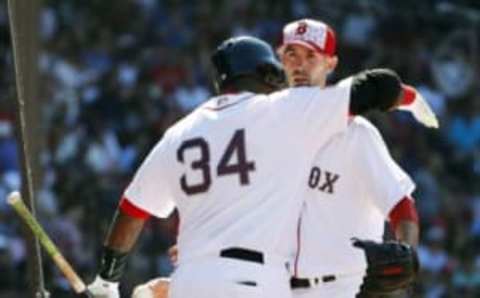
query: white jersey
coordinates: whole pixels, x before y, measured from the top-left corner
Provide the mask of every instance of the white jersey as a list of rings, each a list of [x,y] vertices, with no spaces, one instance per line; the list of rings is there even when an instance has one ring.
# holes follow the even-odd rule
[[[298,254],[295,264],[295,276],[308,278],[329,275],[338,275],[356,273],[361,273],[367,268],[363,250],[355,248],[351,245],[351,237],[381,241],[384,228],[384,222],[392,208],[404,197],[412,193],[415,186],[411,179],[397,164],[392,158],[379,132],[372,124],[362,117],[354,117],[346,131],[336,136],[325,146],[321,148],[310,170],[308,191],[304,194],[306,198],[299,223]]]
[[[179,211],[180,221],[178,244],[180,264],[195,257],[218,255],[220,250],[230,247],[243,247],[284,259],[293,257],[295,246],[296,223],[300,214],[302,199],[298,193],[305,192],[306,170],[312,161],[317,149],[334,135],[346,129],[351,84],[349,80],[337,86],[325,89],[315,88],[299,88],[289,89],[269,95],[258,95],[247,93],[214,97],[170,128],[142,164],[124,195],[135,205],[159,217],[167,216],[176,205]]]

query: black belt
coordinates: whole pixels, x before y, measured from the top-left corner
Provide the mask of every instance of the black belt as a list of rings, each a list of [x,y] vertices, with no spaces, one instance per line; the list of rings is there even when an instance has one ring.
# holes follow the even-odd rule
[[[326,283],[335,281],[336,279],[335,275],[325,275],[325,276],[313,278],[302,278],[292,277],[290,280],[290,285],[292,289],[307,288],[311,288],[316,286],[321,282]]]
[[[226,258],[231,258],[246,261],[254,262],[262,264],[264,264],[264,258],[263,253],[257,251],[245,249],[243,248],[227,248],[229,249],[224,249],[220,251],[220,256]]]

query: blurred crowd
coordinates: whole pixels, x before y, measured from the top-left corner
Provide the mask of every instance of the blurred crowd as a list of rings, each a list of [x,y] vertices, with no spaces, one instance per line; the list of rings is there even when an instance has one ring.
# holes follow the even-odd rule
[[[421,220],[421,244],[419,248],[422,269],[412,297],[480,297],[480,111],[479,64],[480,4],[475,1],[422,0],[418,1],[358,0],[224,1],[150,0],[81,1],[48,0],[41,9],[39,29],[42,47],[39,64],[41,76],[38,106],[42,113],[40,128],[42,177],[36,198],[39,218],[61,250],[85,279],[90,281],[96,271],[99,249],[118,201],[134,171],[150,148],[160,139],[166,128],[213,94],[209,56],[215,45],[231,35],[249,34],[261,37],[276,46],[283,24],[304,17],[320,19],[330,24],[337,31],[339,66],[330,78],[332,82],[368,67],[384,66],[397,70],[405,81],[417,87],[434,108],[440,119],[440,131],[424,129],[407,114],[399,112],[387,115],[372,115],[371,119],[380,129],[395,158],[412,176],[417,184],[416,198]],[[6,5],[4,0],[0,5],[0,198],[21,185],[19,152],[20,146],[14,136],[15,83]],[[136,284],[158,275],[167,275],[173,270],[165,251],[174,242],[172,221],[151,219],[131,260],[121,289],[126,293]],[[27,253],[18,220],[2,198],[0,207],[0,297],[25,297]],[[71,297],[68,285],[50,261],[45,260],[46,284],[55,297]]]

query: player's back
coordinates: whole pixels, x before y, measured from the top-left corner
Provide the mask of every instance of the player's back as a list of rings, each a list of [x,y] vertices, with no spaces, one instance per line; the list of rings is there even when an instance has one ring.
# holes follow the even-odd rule
[[[214,253],[225,247],[244,247],[270,253],[287,254],[291,248],[287,246],[293,241],[282,236],[291,234],[286,230],[291,229],[299,212],[300,202],[292,199],[295,195],[306,159],[301,144],[291,139],[295,134],[295,121],[285,121],[285,112],[280,108],[273,108],[272,103],[266,96],[245,93],[238,95],[229,95],[216,98],[201,107],[183,122],[176,137],[180,163],[177,164],[175,176],[180,177],[178,198],[176,202],[181,214],[179,246],[184,258],[205,253]]]
[[[168,130],[160,143],[156,146],[137,173],[127,192],[129,199],[158,216],[164,216],[175,203],[180,213],[180,226],[178,243],[180,263],[199,256],[216,255],[226,247],[242,247],[285,259],[294,252],[295,229],[302,202],[297,193],[306,187],[306,168],[313,158],[316,149],[333,135],[346,128],[350,85],[344,86],[321,91],[317,88],[296,88],[268,95],[259,95],[244,93],[216,97],[201,106]]]
[[[297,105],[284,93],[270,96],[247,93],[220,96],[211,100],[181,122],[172,131],[177,142],[177,160],[174,177],[180,178],[176,202],[181,214],[179,246],[184,258],[204,253],[214,253],[225,247],[244,247],[274,254],[285,256],[293,251],[293,235],[301,204],[296,194],[305,177],[305,168],[313,156],[313,145],[310,153],[302,116],[298,112],[301,108],[292,108],[290,102]]]

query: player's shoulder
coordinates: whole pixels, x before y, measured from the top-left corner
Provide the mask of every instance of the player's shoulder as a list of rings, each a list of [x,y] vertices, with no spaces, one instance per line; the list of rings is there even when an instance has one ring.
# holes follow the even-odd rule
[[[179,119],[174,123],[166,130],[164,134],[164,138],[169,137],[178,137],[184,131],[189,127],[191,127],[195,121],[195,119],[198,117],[195,109],[193,111]]]
[[[349,131],[360,139],[372,139],[383,143],[383,138],[380,132],[376,126],[367,119],[361,116],[353,116],[349,124]]]
[[[269,97],[274,100],[279,99],[287,98],[293,100],[304,100],[310,103],[312,98],[319,99],[324,97],[328,98],[333,97],[343,96],[348,93],[351,89],[351,85],[352,79],[348,78],[341,81],[336,84],[328,86],[323,88],[319,86],[310,86],[292,87],[281,90],[271,94]]]
[[[334,86],[329,86],[325,88],[322,88],[318,86],[305,86],[291,87],[280,90],[270,94],[269,98],[274,98],[299,97],[304,98],[316,93],[324,93],[329,90],[337,88],[336,85],[332,85]]]
[[[235,106],[241,106],[242,103],[247,103],[256,102],[260,99],[266,95],[262,94],[258,94],[247,91],[242,92],[226,94],[222,94],[214,97],[197,108],[197,112],[219,112]]]
[[[179,137],[185,133],[200,130],[202,130],[204,125],[211,125],[214,121],[218,121],[226,115],[231,115],[228,111],[234,111],[234,114],[239,112],[241,113],[250,111],[246,106],[251,105],[256,106],[260,103],[267,102],[263,99],[267,96],[263,94],[256,94],[249,92],[239,92],[241,93],[229,94],[224,94],[213,97],[177,121],[169,128],[172,136]]]
[[[200,110],[203,105],[201,105],[189,113],[180,118],[168,127],[163,135],[162,139],[166,141],[167,140],[172,140],[179,139],[186,133],[197,127],[200,120],[202,116]]]
[[[202,117],[204,117],[205,111],[214,111],[222,104],[227,101],[230,97],[229,95],[219,95],[211,98],[198,106],[193,110],[179,119],[169,127],[168,131],[173,135],[180,133],[185,130],[187,130],[195,126]]]
[[[284,105],[289,105],[290,103],[300,105],[302,101],[308,102],[313,96],[314,98],[316,92],[321,92],[321,87],[292,87],[288,88],[278,91],[274,92],[268,95],[268,99],[273,103]]]
[[[377,131],[378,133],[378,130],[369,120],[362,116],[354,116],[351,118],[350,125],[351,127],[362,131]]]

